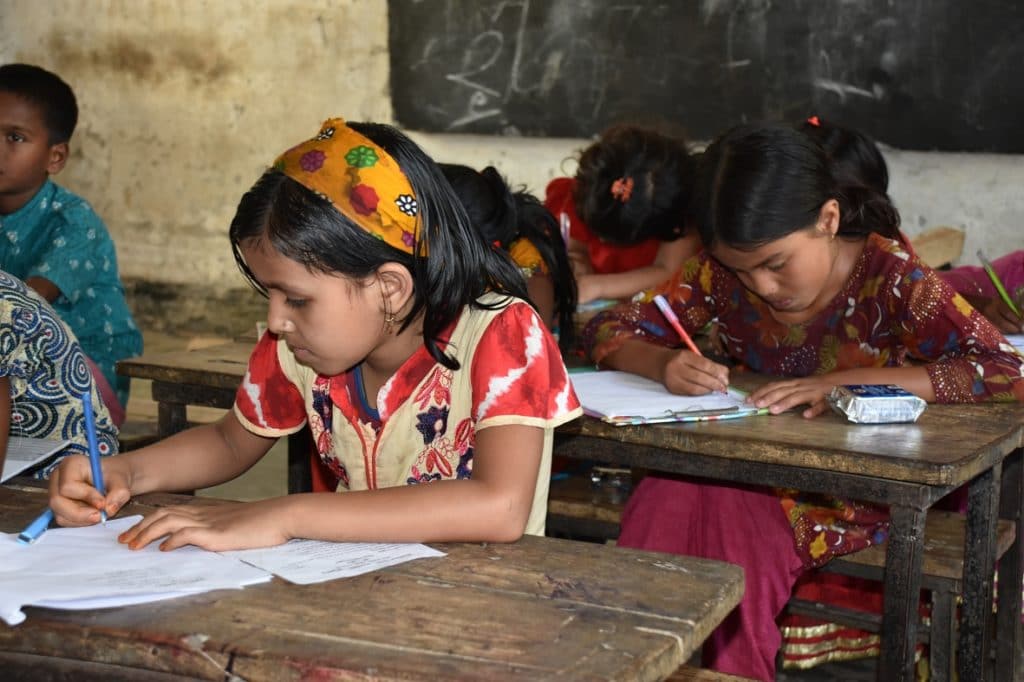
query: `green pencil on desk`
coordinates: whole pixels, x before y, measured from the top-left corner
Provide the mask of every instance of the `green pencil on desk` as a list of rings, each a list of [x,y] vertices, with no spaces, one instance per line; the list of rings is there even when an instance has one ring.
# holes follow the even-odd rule
[[[978,249],[977,255],[983,266],[983,267],[1002,300],[1008,307],[1018,318],[1022,318],[1021,312],[1007,291],[1004,285],[994,269],[991,263],[986,257],[981,249]]]

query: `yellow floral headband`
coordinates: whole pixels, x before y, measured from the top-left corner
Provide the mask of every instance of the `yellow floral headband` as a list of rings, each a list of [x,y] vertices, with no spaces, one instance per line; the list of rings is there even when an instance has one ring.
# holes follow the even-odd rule
[[[418,203],[408,180],[395,160],[378,145],[346,125],[343,119],[335,118],[324,122],[317,136],[286,151],[274,162],[274,167],[332,203],[341,213],[371,234],[403,252],[412,254],[416,240],[418,221]]]

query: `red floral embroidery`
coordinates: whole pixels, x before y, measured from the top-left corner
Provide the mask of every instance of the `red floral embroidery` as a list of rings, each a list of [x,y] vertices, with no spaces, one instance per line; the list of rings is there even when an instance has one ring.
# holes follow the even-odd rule
[[[469,419],[465,419],[456,426],[455,437],[455,448],[461,454],[473,446],[473,437],[474,433],[472,421]]]
[[[426,468],[428,472],[438,471],[444,478],[450,478],[453,473],[452,464],[447,460],[446,453],[435,447],[431,447],[428,451],[426,457]],[[451,448],[444,448],[449,450]]]
[[[363,184],[353,186],[350,192],[350,201],[355,211],[362,215],[368,215],[376,211],[379,201],[379,197],[373,187]]]
[[[424,410],[431,404],[449,405],[451,401],[450,390],[451,378],[443,368],[435,366],[416,394],[414,399],[420,409]]]

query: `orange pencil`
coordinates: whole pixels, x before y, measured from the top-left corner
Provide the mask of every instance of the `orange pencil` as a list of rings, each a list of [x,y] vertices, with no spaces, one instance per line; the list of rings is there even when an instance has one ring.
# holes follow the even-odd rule
[[[662,295],[658,294],[652,298],[660,311],[690,350],[698,355],[703,355],[681,324],[668,302]]]

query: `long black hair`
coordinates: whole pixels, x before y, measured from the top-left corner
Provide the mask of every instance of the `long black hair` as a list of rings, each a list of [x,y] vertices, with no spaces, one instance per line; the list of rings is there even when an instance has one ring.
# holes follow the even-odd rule
[[[315,271],[361,279],[371,276],[384,263],[395,262],[407,267],[414,281],[413,303],[408,315],[401,322],[400,330],[405,330],[422,311],[424,344],[433,358],[450,369],[458,369],[459,363],[441,350],[441,332],[456,320],[465,305],[491,309],[505,304],[484,305],[477,300],[488,291],[526,299],[524,280],[507,258],[494,252],[474,230],[465,211],[435,163],[416,144],[392,126],[372,123],[350,123],[346,124],[384,149],[398,164],[410,184],[417,199],[420,221],[413,253],[426,255],[414,256],[387,244],[344,216],[330,202],[279,171],[269,169],[241,199],[228,233],[236,262],[247,280],[261,293],[266,294],[243,259],[240,245],[252,239],[265,239],[278,253]]]
[[[512,243],[520,239],[528,240],[538,251],[552,278],[559,332],[559,345],[564,350],[572,349],[575,333],[573,317],[577,303],[577,288],[568,258],[567,250],[556,220],[537,198],[524,190],[512,191],[507,182],[494,167],[488,166],[479,172],[465,165],[443,163],[439,166],[466,210],[473,225],[482,235],[487,243],[507,251]]]
[[[814,117],[813,121],[809,119],[799,124],[798,129],[813,139],[822,147],[832,160],[834,175],[846,184],[862,184],[882,194],[887,194],[889,179],[888,167],[883,154],[873,139],[861,131],[845,127],[828,120]]]
[[[590,231],[609,244],[631,245],[653,238],[663,241],[674,241],[683,235],[686,211],[690,196],[695,164],[683,138],[664,134],[652,128],[630,125],[616,125],[604,131],[599,139],[581,152],[575,179],[574,204],[578,215]],[[629,190],[623,193],[615,190],[615,182],[629,182]]]
[[[873,232],[892,238],[898,238],[899,215],[887,197],[870,188],[834,174],[831,160],[821,146],[799,131],[782,124],[756,123],[734,127],[715,140],[700,157],[690,212],[707,249],[720,242],[734,248],[751,249],[814,225],[823,203],[834,198],[840,206],[839,237],[861,237]]]

